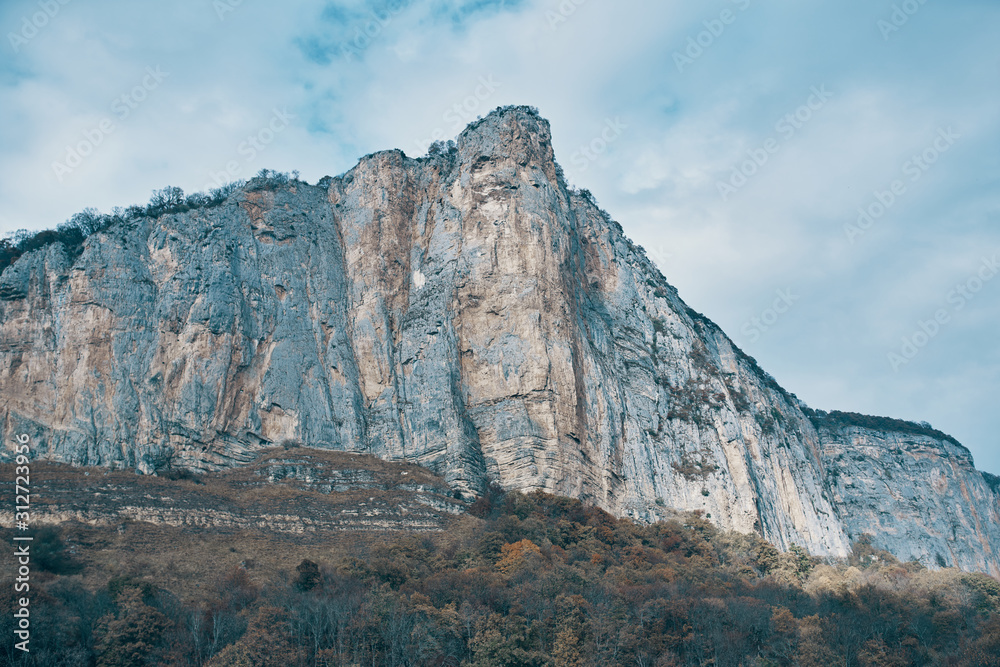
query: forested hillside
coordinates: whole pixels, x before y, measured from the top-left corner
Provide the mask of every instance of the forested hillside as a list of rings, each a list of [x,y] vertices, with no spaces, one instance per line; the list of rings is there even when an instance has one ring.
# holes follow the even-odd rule
[[[183,534],[168,526],[122,526],[129,539],[116,539],[113,530],[74,525],[44,529],[36,538],[36,565],[48,569],[33,586],[31,655],[5,654],[8,665],[291,665],[456,666],[739,665],[866,666],[925,665],[1000,666],[1000,583],[986,576],[899,563],[860,540],[850,563],[822,564],[797,548],[783,554],[758,537],[720,532],[696,514],[644,527],[569,499],[541,494],[504,494],[494,489],[443,533],[335,534],[308,547],[285,536],[251,546],[246,538]],[[171,591],[154,581],[191,565],[174,559],[192,554],[185,539],[202,541],[203,561]],[[4,599],[3,633],[11,634],[10,597]]]

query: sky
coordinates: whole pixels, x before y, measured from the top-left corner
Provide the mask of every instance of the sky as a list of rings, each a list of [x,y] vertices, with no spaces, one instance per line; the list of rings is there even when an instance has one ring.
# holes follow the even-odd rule
[[[264,2],[260,0],[176,0],[165,4],[100,0],[2,0],[0,12],[0,232],[53,227],[81,209],[145,203],[153,190],[172,184],[192,193],[268,169],[299,172],[309,183],[350,169],[362,155],[394,147],[419,157],[433,139],[452,139],[471,121],[502,104],[532,104],[551,122],[556,155],[573,186],[589,189],[635,242],[641,244],[690,306],[713,319],[784,386],[811,406],[929,422],[970,447],[980,468],[1000,474],[1000,118],[1000,4],[993,0],[506,0],[428,0]]]

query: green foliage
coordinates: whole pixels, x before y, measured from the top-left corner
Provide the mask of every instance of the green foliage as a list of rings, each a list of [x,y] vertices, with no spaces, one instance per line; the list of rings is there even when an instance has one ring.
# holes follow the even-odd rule
[[[301,591],[308,591],[313,589],[319,584],[321,577],[319,566],[314,562],[305,558],[296,568],[298,575],[295,582],[295,586]]]
[[[1000,477],[991,474],[984,471],[982,474],[988,485],[996,494],[1000,494]]]
[[[976,607],[981,613],[988,614],[1000,613],[1000,582],[983,574],[974,573],[963,576],[962,581],[974,596]]]
[[[33,531],[33,540],[31,546],[32,561],[39,569],[58,574],[71,574],[76,572],[80,569],[80,565],[68,552],[59,528],[55,526],[42,526]]]
[[[527,620],[518,615],[504,615],[493,613],[478,623],[476,634],[469,642],[472,658],[468,667],[527,667],[536,665],[541,667],[547,664],[544,653],[533,649],[534,642],[530,641]]]
[[[890,564],[898,564],[898,560],[887,551],[875,547],[873,543],[874,537],[869,534],[863,534],[852,544],[852,554],[850,558],[850,563],[857,567],[869,567],[873,565]]]
[[[682,454],[680,462],[676,462],[672,464],[673,469],[679,474],[689,481],[699,480],[703,481],[719,470],[719,466],[706,462],[708,460],[703,452],[701,457],[696,457],[688,452]],[[709,495],[705,492],[703,495]]]
[[[106,588],[111,600],[116,602],[123,593],[131,589],[137,589],[140,593],[143,600],[148,602],[156,596],[157,592],[157,588],[149,582],[145,581],[133,576],[126,575],[112,578],[108,583]]]
[[[209,667],[283,667],[289,664],[294,664],[295,651],[292,641],[287,612],[277,607],[266,606],[258,610],[249,624],[246,633],[234,644],[227,647],[208,663]]]

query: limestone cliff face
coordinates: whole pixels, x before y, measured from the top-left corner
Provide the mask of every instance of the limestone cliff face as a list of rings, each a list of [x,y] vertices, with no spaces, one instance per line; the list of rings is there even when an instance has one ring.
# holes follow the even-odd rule
[[[133,220],[90,237],[81,256],[71,262],[58,244],[24,256],[0,278],[0,384],[5,442],[14,431],[31,433],[39,456],[82,465],[104,465],[150,472],[167,461],[205,471],[246,463],[257,449],[288,441],[424,464],[459,489],[475,493],[492,479],[517,490],[539,489],[585,499],[619,515],[652,521],[669,509],[702,510],[723,528],[759,532],[783,548],[797,543],[820,555],[843,556],[849,552],[850,508],[831,490],[825,444],[797,403],[711,323],[687,307],[652,264],[585,192],[569,191],[553,158],[548,124],[529,109],[508,107],[468,127],[452,150],[416,160],[396,150],[367,156],[352,171],[314,186],[298,182],[277,186],[254,180],[220,206]],[[970,552],[980,548],[972,532],[964,536]],[[948,551],[945,562],[966,562]]]
[[[933,436],[846,424],[832,424],[822,420],[819,430],[823,458],[827,471],[832,498],[852,540],[866,533],[872,536],[874,545],[892,553],[903,561],[915,560],[932,565],[953,565],[966,570],[987,572],[1000,577],[1000,502],[996,482],[975,469],[970,452],[952,440]]]

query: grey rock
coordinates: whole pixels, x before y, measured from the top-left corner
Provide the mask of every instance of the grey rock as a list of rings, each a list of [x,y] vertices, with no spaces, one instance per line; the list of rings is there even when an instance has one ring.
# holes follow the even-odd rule
[[[0,277],[0,388],[4,437],[27,431],[39,457],[76,464],[131,468],[146,474],[169,462],[205,472],[248,463],[258,449],[287,442],[420,463],[468,494],[480,492],[492,479],[511,489],[546,491],[581,498],[620,516],[651,522],[674,510],[701,510],[723,529],[759,532],[782,549],[798,543],[818,555],[843,557],[871,512],[859,488],[831,483],[829,452],[858,446],[843,433],[820,434],[798,404],[713,324],[687,307],[646,256],[587,193],[568,189],[553,155],[548,124],[531,109],[501,109],[463,131],[452,150],[416,160],[392,150],[367,156],[351,171],[313,186],[296,181],[276,187],[253,181],[219,206],[131,221],[89,237],[81,256],[71,263],[58,244],[26,255]],[[998,573],[996,494],[953,492],[975,475],[970,462],[963,468],[940,466],[950,491],[949,501],[899,515],[898,539],[885,542],[896,554]],[[963,504],[948,550],[933,540],[951,506]],[[903,495],[926,461],[915,457],[891,487]]]

